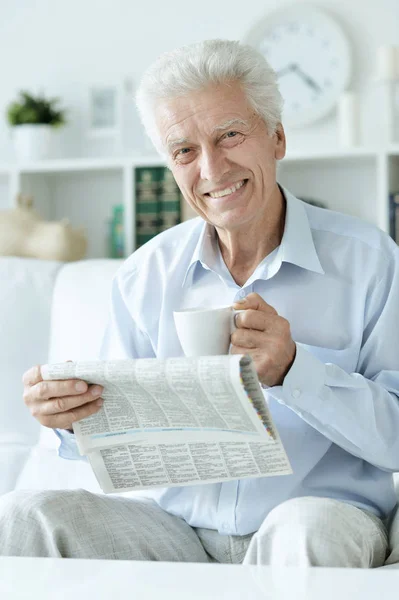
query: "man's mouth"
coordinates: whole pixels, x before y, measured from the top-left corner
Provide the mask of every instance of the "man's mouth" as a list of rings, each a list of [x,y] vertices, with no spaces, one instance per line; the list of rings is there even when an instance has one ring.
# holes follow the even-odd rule
[[[245,179],[244,179],[240,181],[225,189],[213,192],[210,192],[206,194],[212,198],[219,198],[233,193],[240,189],[245,184],[247,180]]]

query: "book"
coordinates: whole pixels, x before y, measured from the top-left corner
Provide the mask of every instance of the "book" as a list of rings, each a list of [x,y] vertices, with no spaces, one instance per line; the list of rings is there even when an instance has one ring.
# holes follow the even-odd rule
[[[138,248],[156,235],[176,225],[185,220],[198,216],[185,200],[177,184],[171,171],[166,167],[143,167],[135,169],[136,207],[136,244]]]
[[[124,247],[124,208],[122,204],[120,204],[113,207],[113,217],[110,223],[110,258],[123,258],[125,254]]]
[[[159,233],[168,229],[180,223],[181,221],[181,193],[179,188],[176,183],[171,171],[165,167],[159,180],[158,194],[159,208]]]
[[[139,247],[151,239],[159,233],[160,217],[161,219],[158,194],[159,183],[162,173],[163,167],[141,167],[135,169],[136,207],[136,246]]]
[[[87,458],[104,493],[124,492],[159,487],[170,487],[211,483],[240,479],[292,474],[292,469],[260,386],[253,361],[249,356],[224,355],[196,358],[140,359],[105,361],[89,361],[42,365],[43,380],[77,379],[104,386],[103,394],[104,404],[98,412],[73,424],[79,452]]]
[[[394,192],[389,195],[389,224],[390,232],[389,230],[390,235],[398,245],[399,243],[399,192]]]

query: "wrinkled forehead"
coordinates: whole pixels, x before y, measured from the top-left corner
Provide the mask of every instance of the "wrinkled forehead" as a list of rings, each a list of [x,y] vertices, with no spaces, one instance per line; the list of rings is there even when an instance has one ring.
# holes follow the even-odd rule
[[[184,140],[197,135],[211,136],[234,125],[249,126],[254,116],[254,112],[240,86],[233,85],[214,86],[179,97],[159,100],[155,108],[155,116],[157,128],[162,141],[165,146],[177,140]]]

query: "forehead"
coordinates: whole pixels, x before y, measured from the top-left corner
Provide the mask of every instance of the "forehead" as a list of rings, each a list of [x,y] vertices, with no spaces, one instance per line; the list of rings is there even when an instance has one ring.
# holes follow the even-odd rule
[[[249,121],[254,112],[239,84],[235,82],[231,84],[215,85],[180,97],[160,100],[155,110],[156,123],[162,140],[164,144],[182,138],[190,138],[200,134],[211,135],[216,128],[233,120]]]

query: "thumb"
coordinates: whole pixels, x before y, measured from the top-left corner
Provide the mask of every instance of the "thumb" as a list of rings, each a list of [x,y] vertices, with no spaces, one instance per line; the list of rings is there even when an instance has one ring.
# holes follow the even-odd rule
[[[259,294],[255,293],[250,293],[243,299],[233,304],[233,308],[239,310],[248,310],[246,309],[259,310],[265,312],[270,312],[271,308],[274,311],[273,307],[266,303],[266,302]]]
[[[270,306],[263,299],[263,298],[254,292],[253,292],[241,300],[239,300],[233,304],[233,307],[243,310],[250,308],[254,310],[263,310]]]

